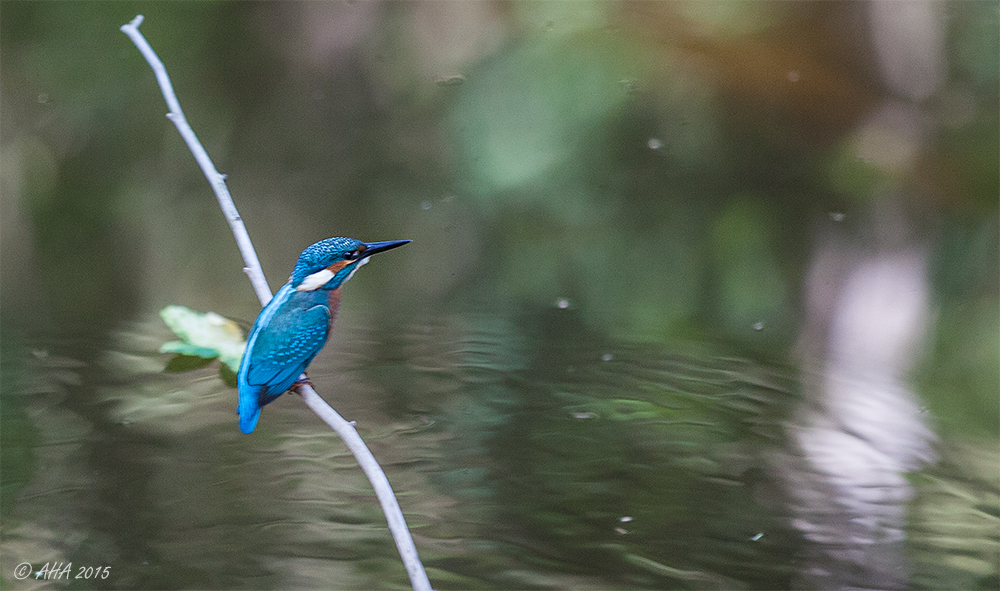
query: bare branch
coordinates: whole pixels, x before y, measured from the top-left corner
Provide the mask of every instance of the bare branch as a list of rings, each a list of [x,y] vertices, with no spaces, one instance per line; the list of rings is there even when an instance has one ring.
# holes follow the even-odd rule
[[[164,65],[138,29],[144,17],[139,14],[133,21],[121,27],[122,31],[129,36],[152,68],[169,109],[167,116],[175,125],[210,183],[218,201],[231,228],[242,256],[246,264],[247,274],[262,305],[266,305],[272,295],[245,226],[233,202],[225,182],[225,176],[219,173],[184,116]]]
[[[120,28],[129,36],[145,58],[154,72],[170,111],[167,116],[175,124],[211,185],[233,232],[246,265],[245,270],[263,306],[272,296],[249,236],[225,183],[225,176],[219,173],[184,117],[164,66],[138,29],[144,18],[139,14],[134,20]],[[379,500],[413,588],[419,591],[430,591],[432,588],[411,537],[403,515],[385,474],[351,423],[344,419],[318,395],[310,385],[304,384],[296,388],[308,406],[342,438],[369,479]]]
[[[387,478],[374,457],[352,425],[331,407],[306,383],[296,389],[309,407],[339,434],[353,454],[373,486],[387,520],[388,525],[396,544],[414,590],[423,591],[430,591],[432,588],[409,532],[406,522]]]

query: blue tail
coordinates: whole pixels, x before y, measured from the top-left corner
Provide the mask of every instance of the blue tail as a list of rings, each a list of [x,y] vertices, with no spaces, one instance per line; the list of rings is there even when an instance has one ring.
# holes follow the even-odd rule
[[[257,424],[261,413],[260,398],[260,392],[263,388],[248,386],[239,390],[239,401],[238,405],[239,423],[239,427],[244,434],[248,434],[253,432]]]

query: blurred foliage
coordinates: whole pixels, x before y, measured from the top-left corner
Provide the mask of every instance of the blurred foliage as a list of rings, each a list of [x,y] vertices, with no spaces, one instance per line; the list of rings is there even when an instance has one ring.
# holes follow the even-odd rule
[[[220,371],[224,380],[231,386],[236,386],[235,377],[238,371],[246,344],[242,330],[233,322],[213,312],[199,313],[182,306],[175,305],[166,307],[160,311],[160,316],[167,325],[182,340],[165,342],[160,348],[161,353],[176,353],[166,366],[167,371],[184,371],[203,367],[213,360],[218,359],[222,364]]]
[[[483,71],[470,74],[470,80],[456,91],[459,95],[452,115],[459,152],[469,168],[469,190],[487,209],[504,206],[514,208],[554,208],[552,214],[567,222],[586,222],[590,210],[599,204],[582,200],[579,187],[565,187],[557,195],[540,190],[558,180],[580,180],[589,164],[613,157],[607,153],[587,153],[587,147],[607,150],[615,146],[593,140],[606,134],[613,114],[624,107],[633,81],[647,79],[649,53],[640,50],[617,35],[598,30],[572,35],[534,37],[497,61],[485,64]],[[497,194],[507,194],[507,199],[497,199]]]
[[[995,437],[1000,430],[1000,400],[997,396],[997,385],[1000,381],[1000,365],[997,353],[997,336],[1000,332],[1000,308],[997,304],[997,287],[1000,282],[1000,266],[985,267],[980,262],[1000,259],[1000,219],[996,216],[979,219],[945,219],[941,232],[937,258],[931,263],[938,300],[935,336],[929,354],[930,362],[924,365],[918,377],[925,400],[944,430],[968,436]]]

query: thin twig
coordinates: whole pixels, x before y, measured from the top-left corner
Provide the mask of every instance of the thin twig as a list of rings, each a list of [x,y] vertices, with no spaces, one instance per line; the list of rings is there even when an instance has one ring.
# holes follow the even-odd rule
[[[139,15],[120,29],[134,42],[153,70],[169,109],[168,118],[175,124],[211,185],[234,235],[246,265],[245,269],[262,305],[266,305],[272,295],[247,231],[225,184],[225,176],[219,173],[185,118],[174,92],[165,67],[138,29],[144,18]],[[385,474],[353,426],[331,407],[306,383],[296,389],[308,406],[340,436],[353,454],[372,485],[386,517],[388,525],[414,589],[420,591],[428,591],[432,589],[411,537],[401,510]]]
[[[246,265],[246,272],[260,301],[264,306],[271,299],[272,295],[247,231],[230,195],[225,182],[226,177],[218,172],[210,158],[186,120],[165,68],[161,61],[138,29],[144,17],[139,14],[133,21],[121,27],[122,31],[130,37],[149,64],[155,75],[169,109],[167,116],[175,125],[210,183],[225,216],[231,227],[238,246]]]

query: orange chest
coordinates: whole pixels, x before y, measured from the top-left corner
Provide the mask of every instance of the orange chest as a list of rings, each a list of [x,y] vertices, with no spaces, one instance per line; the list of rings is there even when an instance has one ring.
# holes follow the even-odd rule
[[[329,291],[327,303],[331,313],[331,324],[336,315],[340,305],[342,289],[339,287]]]

